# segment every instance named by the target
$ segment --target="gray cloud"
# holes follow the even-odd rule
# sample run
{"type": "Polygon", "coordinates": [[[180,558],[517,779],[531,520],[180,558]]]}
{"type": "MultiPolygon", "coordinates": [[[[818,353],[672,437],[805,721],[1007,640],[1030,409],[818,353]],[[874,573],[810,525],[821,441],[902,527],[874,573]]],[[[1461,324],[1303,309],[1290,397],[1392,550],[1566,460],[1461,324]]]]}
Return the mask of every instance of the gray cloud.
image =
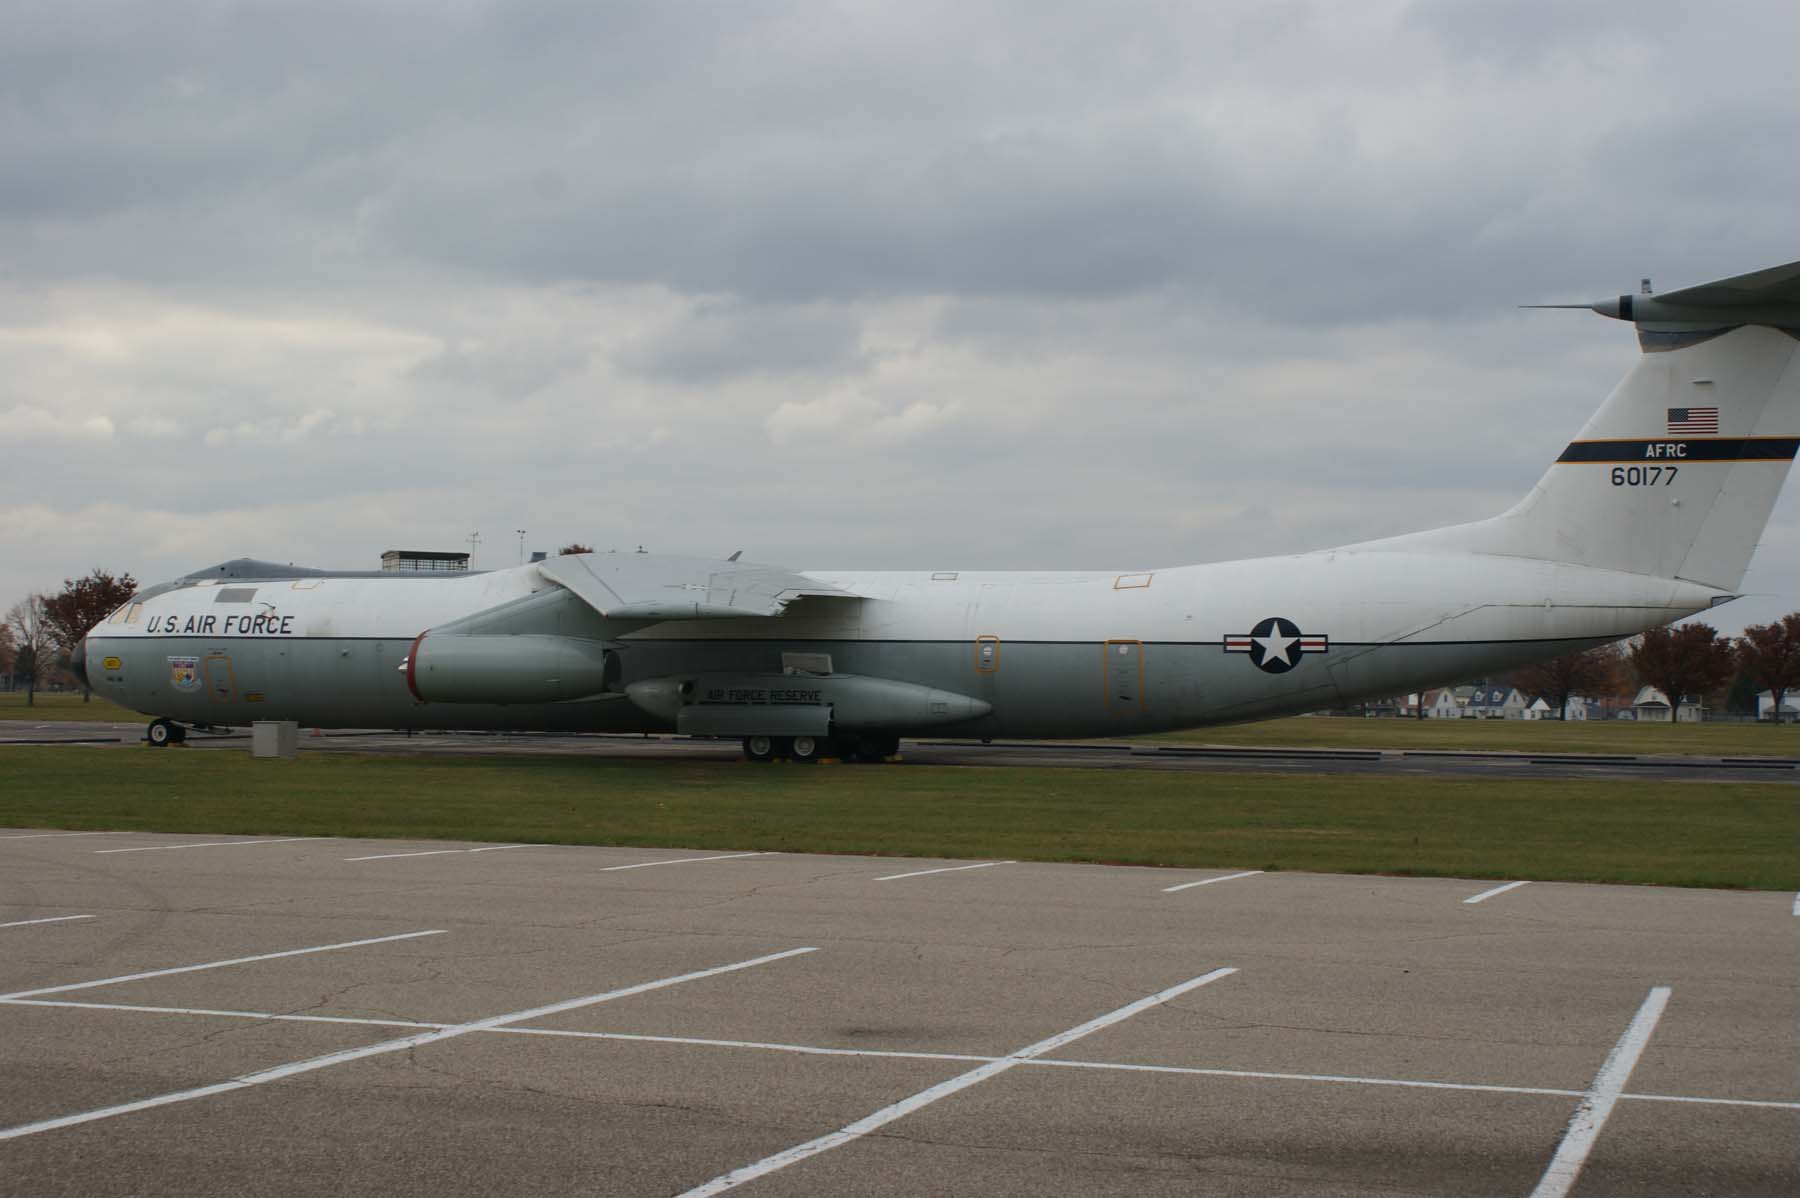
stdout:
{"type": "Polygon", "coordinates": [[[748,306],[736,303],[702,302],[683,322],[659,329],[621,348],[615,359],[622,369],[652,378],[691,384],[718,383],[746,375],[831,375],[859,370],[864,361],[859,345],[860,325],[851,311],[841,306],[748,306]]]}

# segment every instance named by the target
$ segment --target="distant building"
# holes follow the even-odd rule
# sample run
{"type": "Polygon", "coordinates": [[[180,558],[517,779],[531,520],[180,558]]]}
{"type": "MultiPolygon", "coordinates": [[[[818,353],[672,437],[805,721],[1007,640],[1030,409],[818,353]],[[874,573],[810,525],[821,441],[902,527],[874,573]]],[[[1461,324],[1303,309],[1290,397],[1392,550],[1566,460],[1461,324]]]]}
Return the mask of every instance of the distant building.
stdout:
{"type": "MultiPolygon", "coordinates": [[[[1784,692],[1781,707],[1781,722],[1793,722],[1800,723],[1800,695],[1793,691],[1784,692]]],[[[1765,690],[1757,695],[1757,715],[1759,720],[1768,721],[1772,719],[1773,691],[1765,690]]]]}
{"type": "Polygon", "coordinates": [[[1472,688],[1470,696],[1464,710],[1470,718],[1506,719],[1523,719],[1528,706],[1526,699],[1515,687],[1503,686],[1484,686],[1472,688]]]}
{"type": "Polygon", "coordinates": [[[1423,695],[1426,717],[1431,719],[1460,718],[1463,710],[1454,691],[1448,687],[1427,691],[1423,695]]]}
{"type": "MultiPolygon", "coordinates": [[[[1641,722],[1671,722],[1671,706],[1666,695],[1656,687],[1642,686],[1632,705],[1633,718],[1641,722]]],[[[1680,709],[1679,722],[1699,722],[1704,719],[1705,709],[1703,705],[1684,701],[1680,709]]]]}
{"type": "Polygon", "coordinates": [[[1543,697],[1536,698],[1526,710],[1524,718],[1529,719],[1581,721],[1606,719],[1608,715],[1600,701],[1582,696],[1571,695],[1565,713],[1560,713],[1556,706],[1543,697]]]}
{"type": "Polygon", "coordinates": [[[382,571],[413,572],[467,572],[471,555],[464,553],[390,549],[382,554],[382,571]]]}

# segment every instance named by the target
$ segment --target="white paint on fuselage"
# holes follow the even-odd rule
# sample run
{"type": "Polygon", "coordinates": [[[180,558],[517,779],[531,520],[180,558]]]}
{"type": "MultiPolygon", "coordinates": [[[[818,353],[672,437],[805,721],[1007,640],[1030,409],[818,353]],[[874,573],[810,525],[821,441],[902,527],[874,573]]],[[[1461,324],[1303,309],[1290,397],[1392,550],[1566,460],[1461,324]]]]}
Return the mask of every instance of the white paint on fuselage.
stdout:
{"type": "MultiPolygon", "coordinates": [[[[866,598],[803,600],[783,616],[659,623],[625,635],[627,640],[771,640],[831,638],[955,642],[993,635],[1004,642],[1219,642],[1276,615],[1336,644],[1381,645],[1399,641],[1545,640],[1628,635],[1643,627],[1704,609],[1727,593],[1696,584],[1528,559],[1470,555],[1334,552],[1170,568],[1152,573],[1150,586],[1117,588],[1114,573],[961,572],[955,580],[933,580],[931,573],[808,571],[808,575],[866,598]]],[[[288,639],[410,639],[427,630],[552,587],[527,565],[484,574],[422,579],[330,578],[229,584],[232,589],[256,589],[249,603],[216,603],[220,585],[186,586],[151,597],[131,624],[100,624],[93,635],[102,639],[205,637],[223,642],[267,635],[288,639]]]]}
{"type": "MultiPolygon", "coordinates": [[[[1305,555],[1181,567],[1128,576],[1091,572],[808,572],[861,598],[801,599],[780,616],[671,622],[620,632],[635,678],[707,671],[726,653],[749,654],[772,671],[777,648],[835,646],[841,658],[881,648],[880,676],[970,694],[994,705],[993,716],[964,734],[1107,735],[1251,718],[1451,681],[1569,647],[1621,637],[1707,608],[1725,593],[1696,584],[1529,559],[1490,555],[1340,550],[1305,555]],[[1330,647],[1304,655],[1291,673],[1267,673],[1226,644],[1276,616],[1330,647]],[[1104,693],[1108,642],[1137,642],[1143,664],[1141,701],[1113,704],[1104,693]],[[999,668],[984,673],[978,665],[978,637],[997,641],[999,668]]],[[[103,693],[128,673],[136,686],[119,697],[155,714],[228,723],[260,718],[334,722],[317,693],[303,697],[239,681],[261,706],[251,712],[237,693],[204,710],[193,693],[155,705],[170,669],[156,641],[181,654],[253,658],[271,652],[309,661],[311,685],[359,695],[342,721],[397,726],[479,726],[471,709],[412,701],[397,671],[406,647],[418,634],[554,587],[530,565],[487,573],[444,577],[334,577],[186,585],[150,597],[127,622],[102,624],[90,635],[90,675],[103,693]],[[218,602],[226,587],[256,592],[245,602],[218,602]],[[126,658],[124,674],[103,668],[105,657],[126,658]],[[318,673],[343,659],[342,676],[318,673]]],[[[492,727],[569,727],[567,705],[508,708],[492,727]]],[[[643,715],[620,702],[595,706],[589,728],[641,726],[643,715]]]]}

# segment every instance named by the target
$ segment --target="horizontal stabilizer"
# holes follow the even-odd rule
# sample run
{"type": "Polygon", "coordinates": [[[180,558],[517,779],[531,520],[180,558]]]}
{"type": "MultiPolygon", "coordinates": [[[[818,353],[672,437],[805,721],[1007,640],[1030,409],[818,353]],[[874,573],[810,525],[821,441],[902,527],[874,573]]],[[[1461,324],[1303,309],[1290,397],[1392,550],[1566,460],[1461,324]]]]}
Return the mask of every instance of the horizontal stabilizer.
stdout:
{"type": "Polygon", "coordinates": [[[570,554],[538,563],[540,576],[574,593],[602,616],[614,620],[641,621],[767,617],[779,615],[792,601],[805,596],[856,598],[853,593],[794,571],[749,562],[641,553],[570,554]]]}
{"type": "Polygon", "coordinates": [[[1709,308],[1771,304],[1800,305],[1800,262],[1793,262],[1729,278],[1661,294],[1655,298],[1667,303],[1709,308]]]}
{"type": "Polygon", "coordinates": [[[1603,315],[1636,323],[1642,329],[1665,331],[1721,329],[1746,325],[1765,325],[1791,329],[1800,327],[1800,261],[1659,294],[1623,295],[1582,305],[1531,305],[1553,307],[1585,307],[1603,315]]]}

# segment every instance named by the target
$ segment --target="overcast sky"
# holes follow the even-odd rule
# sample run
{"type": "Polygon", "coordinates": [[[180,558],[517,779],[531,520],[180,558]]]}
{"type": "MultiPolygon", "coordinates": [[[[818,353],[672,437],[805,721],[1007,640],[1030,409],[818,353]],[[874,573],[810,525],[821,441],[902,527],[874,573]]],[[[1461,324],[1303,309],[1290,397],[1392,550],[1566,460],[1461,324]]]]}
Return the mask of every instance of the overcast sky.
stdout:
{"type": "MultiPolygon", "coordinates": [[[[235,556],[371,569],[387,547],[463,550],[478,531],[477,567],[572,541],[829,568],[1143,568],[1322,547],[1497,513],[1526,492],[1637,355],[1629,325],[1514,305],[1686,285],[1800,258],[1800,92],[1789,85],[1800,10],[1791,4],[1354,3],[601,3],[0,3],[0,606],[100,565],[153,582],[235,556]]],[[[1757,595],[1715,614],[1728,630],[1800,607],[1800,485],[1790,484],[1745,585],[1757,595]]]]}

